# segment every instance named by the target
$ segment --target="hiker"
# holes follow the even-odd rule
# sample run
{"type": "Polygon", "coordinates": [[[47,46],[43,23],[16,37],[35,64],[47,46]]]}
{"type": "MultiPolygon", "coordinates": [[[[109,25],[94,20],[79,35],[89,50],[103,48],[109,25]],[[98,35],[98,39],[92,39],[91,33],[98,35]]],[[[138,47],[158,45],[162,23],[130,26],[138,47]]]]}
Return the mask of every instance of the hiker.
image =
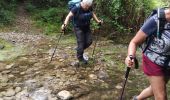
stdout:
{"type": "Polygon", "coordinates": [[[61,27],[62,30],[64,30],[68,24],[70,19],[73,21],[74,32],[75,32],[77,40],[77,45],[78,45],[76,49],[77,51],[77,57],[80,63],[81,61],[83,64],[87,64],[87,60],[84,59],[83,54],[85,49],[89,47],[92,43],[92,37],[90,27],[90,21],[92,17],[97,23],[102,23],[102,21],[97,18],[95,13],[93,12],[92,8],[92,4],[93,0],[83,0],[80,2],[80,6],[74,6],[70,11],[65,20],[63,25],[61,27]]]}
{"type": "MultiPolygon", "coordinates": [[[[150,97],[154,96],[155,100],[167,100],[166,85],[169,79],[170,73],[170,30],[164,30],[162,33],[161,38],[155,37],[153,39],[150,43],[148,47],[146,48],[145,52],[142,53],[142,68],[144,73],[147,77],[149,81],[150,85],[142,91],[139,95],[135,96],[134,96],[133,100],[144,100],[150,97]]],[[[157,14],[151,16],[143,25],[137,33],[130,42],[128,49],[128,54],[125,60],[126,65],[131,68],[132,67],[134,63],[133,59],[130,58],[130,56],[134,57],[136,56],[136,52],[137,46],[138,46],[145,42],[146,39],[152,34],[156,33],[158,28],[157,29],[157,25],[156,21],[158,20],[157,14]]],[[[170,23],[170,8],[164,10],[165,20],[167,22],[165,26],[166,28],[170,23]]]]}

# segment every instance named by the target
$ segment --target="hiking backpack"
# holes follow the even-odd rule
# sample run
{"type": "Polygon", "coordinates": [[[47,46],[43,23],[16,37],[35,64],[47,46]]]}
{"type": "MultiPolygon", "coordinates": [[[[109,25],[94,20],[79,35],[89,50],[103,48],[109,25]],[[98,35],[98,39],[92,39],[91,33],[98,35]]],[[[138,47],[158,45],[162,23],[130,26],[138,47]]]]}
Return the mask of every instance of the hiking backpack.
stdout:
{"type": "Polygon", "coordinates": [[[70,0],[68,3],[68,9],[70,10],[75,6],[79,6],[81,1],[83,0],[70,0]]]}
{"type": "Polygon", "coordinates": [[[157,23],[157,31],[155,35],[155,33],[150,35],[151,36],[148,36],[146,40],[141,46],[143,53],[144,53],[149,46],[153,39],[156,38],[160,39],[163,31],[166,30],[170,30],[170,28],[165,28],[165,24],[167,23],[165,16],[165,12],[163,11],[168,7],[166,7],[162,8],[154,9],[151,13],[146,20],[153,16],[153,15],[157,14],[157,17],[158,19],[156,23],[157,23]]]}
{"type": "Polygon", "coordinates": [[[86,22],[91,23],[89,21],[92,17],[92,10],[89,11],[91,12],[82,14],[81,15],[80,10],[81,9],[80,2],[83,0],[70,0],[68,3],[68,7],[70,12],[72,8],[76,6],[78,9],[78,11],[75,16],[71,18],[72,24],[75,25],[76,21],[75,22],[76,17],[78,19],[84,19],[85,21],[86,22]]]}

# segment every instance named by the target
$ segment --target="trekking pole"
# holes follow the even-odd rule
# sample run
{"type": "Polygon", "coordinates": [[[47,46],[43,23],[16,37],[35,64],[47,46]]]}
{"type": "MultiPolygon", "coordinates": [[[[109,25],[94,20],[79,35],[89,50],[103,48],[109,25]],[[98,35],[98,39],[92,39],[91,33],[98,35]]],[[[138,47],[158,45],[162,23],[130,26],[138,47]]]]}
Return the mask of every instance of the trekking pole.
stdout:
{"type": "Polygon", "coordinates": [[[121,93],[120,100],[123,100],[123,96],[125,87],[128,77],[129,73],[131,68],[129,67],[127,67],[125,76],[125,80],[123,84],[122,92],[121,93]]]}
{"type": "MultiPolygon", "coordinates": [[[[96,46],[98,39],[99,35],[96,35],[95,42],[92,54],[93,62],[95,58],[94,54],[96,47],[96,46]]],[[[98,24],[99,28],[98,29],[100,33],[101,26],[101,22],[98,24]]]]}
{"type": "MultiPolygon", "coordinates": [[[[129,67],[127,67],[125,75],[125,81],[124,81],[122,90],[121,95],[119,100],[123,100],[124,89],[125,89],[126,84],[129,74],[131,68],[129,67]]],[[[134,58],[135,66],[136,70],[137,69],[139,65],[138,64],[138,60],[135,58],[131,56],[130,55],[130,59],[133,60],[134,58]]]]}
{"type": "Polygon", "coordinates": [[[52,55],[49,63],[51,63],[51,62],[53,58],[57,48],[62,35],[63,34],[65,34],[65,25],[64,23],[64,28],[63,32],[60,33],[56,46],[52,55]]]}

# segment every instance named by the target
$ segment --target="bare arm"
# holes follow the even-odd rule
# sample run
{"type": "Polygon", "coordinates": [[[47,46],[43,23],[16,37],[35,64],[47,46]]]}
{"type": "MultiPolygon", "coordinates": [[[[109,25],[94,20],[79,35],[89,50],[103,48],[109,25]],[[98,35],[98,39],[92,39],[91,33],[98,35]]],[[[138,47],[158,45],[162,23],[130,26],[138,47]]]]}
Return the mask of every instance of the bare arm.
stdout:
{"type": "Polygon", "coordinates": [[[65,20],[61,28],[63,31],[64,29],[68,24],[70,19],[73,15],[74,14],[70,11],[68,15],[67,15],[65,20]]]}
{"type": "Polygon", "coordinates": [[[99,20],[94,12],[92,12],[93,16],[93,19],[98,23],[102,22],[99,20]]]}
{"type": "Polygon", "coordinates": [[[133,65],[133,61],[131,61],[131,58],[130,60],[129,55],[132,55],[134,58],[136,56],[136,52],[137,46],[144,42],[147,36],[142,30],[139,30],[135,36],[130,42],[128,49],[128,54],[126,58],[125,62],[128,66],[132,66],[133,65]]]}

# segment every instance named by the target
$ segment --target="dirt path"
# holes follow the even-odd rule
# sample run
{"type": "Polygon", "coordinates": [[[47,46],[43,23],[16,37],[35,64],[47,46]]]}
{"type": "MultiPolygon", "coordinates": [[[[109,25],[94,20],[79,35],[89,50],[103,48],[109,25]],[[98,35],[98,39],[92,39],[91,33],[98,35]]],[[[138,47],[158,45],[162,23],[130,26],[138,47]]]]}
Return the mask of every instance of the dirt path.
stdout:
{"type": "Polygon", "coordinates": [[[14,28],[16,32],[23,33],[30,33],[28,34],[32,33],[35,34],[40,33],[40,30],[39,30],[31,25],[33,25],[32,19],[31,21],[29,13],[25,10],[25,6],[26,4],[27,3],[24,2],[20,3],[20,4],[17,9],[17,13],[16,20],[14,24],[14,28]]]}

